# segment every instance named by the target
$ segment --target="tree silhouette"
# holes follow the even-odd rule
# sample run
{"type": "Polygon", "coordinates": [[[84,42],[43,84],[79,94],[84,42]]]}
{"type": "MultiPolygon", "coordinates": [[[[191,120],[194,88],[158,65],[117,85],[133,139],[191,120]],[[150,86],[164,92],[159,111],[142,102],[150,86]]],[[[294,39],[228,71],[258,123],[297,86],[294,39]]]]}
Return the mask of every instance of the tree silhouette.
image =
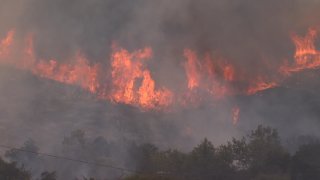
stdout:
{"type": "Polygon", "coordinates": [[[31,178],[31,176],[29,172],[24,169],[24,167],[17,167],[17,164],[13,162],[14,163],[8,163],[1,159],[0,160],[0,179],[3,180],[30,180],[31,178]]]}

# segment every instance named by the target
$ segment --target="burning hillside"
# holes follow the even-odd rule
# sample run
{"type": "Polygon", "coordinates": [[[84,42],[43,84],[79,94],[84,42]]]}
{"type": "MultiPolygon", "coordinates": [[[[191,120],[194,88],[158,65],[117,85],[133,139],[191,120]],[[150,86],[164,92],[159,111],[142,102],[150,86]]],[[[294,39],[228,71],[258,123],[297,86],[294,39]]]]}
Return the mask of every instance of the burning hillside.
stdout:
{"type": "Polygon", "coordinates": [[[296,48],[294,56],[282,58],[292,60],[290,61],[285,61],[284,64],[274,70],[275,77],[259,75],[252,77],[245,76],[250,73],[243,72],[243,70],[236,69],[234,65],[230,64],[227,59],[221,57],[217,58],[208,53],[201,60],[195,51],[190,49],[185,49],[183,55],[185,58],[184,66],[186,82],[177,82],[184,91],[180,92],[175,89],[170,89],[164,86],[159,85],[153,78],[152,73],[146,65],[146,61],[152,59],[153,55],[152,47],[148,47],[131,52],[116,45],[112,45],[112,54],[106,59],[111,65],[109,69],[100,64],[92,64],[81,51],[77,53],[69,60],[58,61],[54,59],[38,59],[34,52],[33,38],[32,34],[25,38],[24,46],[22,52],[17,51],[14,47],[15,39],[15,34],[14,30],[9,31],[6,36],[1,41],[0,52],[2,64],[14,66],[19,69],[27,70],[38,76],[59,82],[79,86],[97,96],[97,98],[135,106],[145,110],[167,110],[175,106],[192,106],[192,103],[199,102],[205,97],[198,92],[204,92],[214,101],[225,97],[244,94],[253,95],[258,92],[278,86],[281,86],[283,81],[292,74],[309,69],[316,69],[320,67],[320,52],[316,50],[315,43],[317,33],[317,29],[310,29],[305,36],[292,35],[292,40],[296,48]],[[15,53],[22,54],[22,56],[14,57],[15,53]]]}

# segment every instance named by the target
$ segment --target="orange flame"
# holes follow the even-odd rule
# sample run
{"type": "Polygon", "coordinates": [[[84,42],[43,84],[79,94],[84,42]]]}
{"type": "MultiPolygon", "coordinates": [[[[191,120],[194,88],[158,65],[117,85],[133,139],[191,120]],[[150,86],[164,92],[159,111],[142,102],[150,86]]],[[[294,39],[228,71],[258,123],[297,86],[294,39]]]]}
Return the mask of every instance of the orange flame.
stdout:
{"type": "MultiPolygon", "coordinates": [[[[26,39],[26,46],[24,49],[23,57],[13,62],[4,62],[7,64],[13,65],[18,68],[31,71],[32,73],[41,77],[68,84],[77,85],[88,91],[97,95],[97,97],[104,99],[108,99],[114,102],[129,104],[145,109],[160,109],[169,106],[172,102],[173,93],[165,88],[156,89],[155,81],[152,79],[150,71],[145,67],[143,65],[143,61],[151,58],[152,54],[151,48],[147,48],[130,53],[126,50],[122,49],[113,52],[111,58],[111,66],[112,70],[111,74],[112,78],[112,87],[111,93],[108,93],[104,85],[100,83],[99,78],[101,76],[106,76],[101,74],[103,72],[100,64],[90,64],[88,60],[80,52],[68,61],[71,63],[60,63],[56,59],[47,60],[37,59],[34,53],[33,37],[30,34],[26,39]],[[139,85],[139,79],[141,82],[139,85]]],[[[7,34],[6,38],[1,41],[0,48],[1,55],[5,55],[9,54],[9,48],[13,41],[13,37],[14,31],[11,31],[7,34]]]]}
{"type": "MultiPolygon", "coordinates": [[[[228,92],[228,88],[222,83],[218,81],[218,75],[216,72],[215,68],[220,68],[219,70],[223,73],[222,75],[225,81],[234,81],[234,69],[232,65],[219,66],[214,64],[212,59],[209,54],[206,55],[203,61],[199,60],[196,53],[189,49],[184,49],[184,55],[188,61],[185,64],[185,69],[187,77],[188,87],[189,90],[193,90],[196,88],[201,89],[209,93],[215,98],[221,98],[228,92]]],[[[195,102],[196,97],[192,96],[192,93],[188,93],[188,97],[194,102],[195,102]]]]}
{"type": "Polygon", "coordinates": [[[289,75],[294,72],[297,72],[302,71],[306,69],[316,69],[320,67],[320,51],[316,50],[315,45],[315,41],[317,37],[317,31],[314,29],[310,28],[308,32],[305,37],[299,37],[298,35],[294,35],[293,34],[292,39],[296,47],[295,55],[294,56],[295,60],[293,64],[291,65],[286,64],[280,67],[280,72],[284,74],[289,75]]]}
{"type": "Polygon", "coordinates": [[[169,90],[165,88],[161,88],[160,90],[155,90],[155,81],[151,78],[150,71],[143,67],[142,61],[148,59],[152,56],[152,52],[151,48],[145,48],[145,49],[137,51],[130,53],[126,50],[122,49],[119,51],[113,53],[112,58],[112,75],[113,89],[112,93],[110,97],[113,101],[128,104],[137,104],[142,107],[146,109],[153,109],[167,106],[171,104],[173,94],[169,90]],[[137,82],[140,78],[142,81],[140,87],[137,82]]]}
{"type": "MultiPolygon", "coordinates": [[[[231,95],[242,94],[251,95],[280,85],[282,81],[287,75],[307,69],[311,69],[320,68],[320,51],[316,50],[315,43],[317,36],[317,31],[314,29],[310,29],[305,37],[294,35],[292,37],[296,50],[294,56],[294,61],[292,64],[286,63],[280,67],[280,77],[274,81],[267,77],[258,76],[254,81],[252,78],[245,78],[236,67],[223,59],[213,60],[209,54],[206,54],[203,59],[198,58],[197,53],[190,49],[185,49],[183,54],[186,59],[184,66],[187,82],[183,92],[177,93],[165,87],[160,86],[155,82],[149,69],[147,68],[146,63],[152,57],[153,51],[149,47],[131,52],[124,49],[113,46],[113,51],[110,58],[111,62],[111,73],[105,69],[101,64],[91,64],[89,60],[80,52],[75,55],[63,63],[55,59],[47,60],[37,58],[34,51],[33,35],[28,35],[25,41],[26,46],[23,50],[21,58],[16,50],[14,56],[19,58],[10,58],[15,31],[11,30],[7,34],[0,42],[0,58],[2,63],[14,66],[18,68],[27,70],[38,76],[73,85],[77,85],[86,90],[94,94],[99,98],[112,101],[112,102],[128,104],[138,107],[144,110],[154,109],[159,110],[165,109],[174,104],[182,105],[197,104],[202,101],[208,99],[201,94],[207,94],[216,99],[231,95]],[[248,86],[234,91],[232,87],[238,84],[248,84],[248,86]],[[100,81],[106,77],[111,77],[110,84],[100,81]]],[[[233,122],[237,121],[240,112],[239,108],[234,108],[233,113],[233,122]]]]}
{"type": "Polygon", "coordinates": [[[252,95],[260,91],[263,91],[278,86],[276,82],[271,82],[273,81],[269,82],[265,81],[263,78],[259,77],[258,76],[257,80],[253,81],[253,83],[251,83],[251,84],[248,88],[247,92],[245,93],[248,95],[252,95]]]}
{"type": "Polygon", "coordinates": [[[77,55],[76,57],[75,63],[71,65],[67,64],[60,64],[55,60],[51,60],[48,62],[43,60],[38,62],[33,69],[33,73],[45,78],[51,79],[56,81],[68,84],[73,84],[78,85],[83,88],[93,93],[95,93],[99,87],[99,82],[97,81],[98,71],[98,65],[90,66],[85,58],[81,55],[77,55]]]}
{"type": "Polygon", "coordinates": [[[50,61],[42,60],[36,60],[34,53],[33,37],[30,34],[26,39],[26,47],[24,51],[25,55],[21,63],[17,63],[19,68],[31,70],[33,73],[42,77],[54,80],[62,83],[79,85],[81,87],[93,93],[95,93],[99,87],[99,82],[97,81],[98,65],[90,66],[87,59],[79,53],[73,58],[73,63],[69,64],[63,64],[59,63],[55,60],[48,60],[50,61]]]}
{"type": "Polygon", "coordinates": [[[184,51],[184,55],[187,59],[187,63],[185,65],[185,70],[187,75],[188,83],[188,88],[191,90],[199,86],[200,82],[200,78],[199,67],[200,65],[197,57],[195,53],[189,49],[187,49],[184,51]]]}

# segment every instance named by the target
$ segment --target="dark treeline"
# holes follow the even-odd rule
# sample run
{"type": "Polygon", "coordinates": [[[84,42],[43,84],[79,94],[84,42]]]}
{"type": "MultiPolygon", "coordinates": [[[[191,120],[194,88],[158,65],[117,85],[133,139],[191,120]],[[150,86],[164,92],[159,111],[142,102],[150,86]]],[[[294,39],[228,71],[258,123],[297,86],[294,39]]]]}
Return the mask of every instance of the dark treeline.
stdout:
{"type": "MultiPolygon", "coordinates": [[[[234,138],[225,144],[218,146],[214,146],[209,140],[205,139],[190,152],[187,153],[172,149],[168,150],[161,150],[153,144],[144,144],[138,145],[132,144],[128,150],[130,160],[126,168],[134,168],[138,172],[119,179],[134,180],[197,180],[275,180],[320,180],[320,142],[317,138],[309,137],[305,137],[295,141],[294,144],[299,144],[296,151],[289,151],[291,145],[283,146],[277,131],[269,127],[259,126],[246,136],[239,139],[234,138]]],[[[27,180],[31,179],[48,180],[54,180],[58,178],[56,172],[42,172],[39,178],[32,178],[30,173],[21,165],[19,165],[15,162],[7,162],[0,159],[0,179],[17,180],[27,180]]],[[[82,179],[89,179],[93,180],[95,178],[87,178],[83,177],[82,179]]],[[[8,151],[8,155],[14,151],[8,151]]],[[[57,179],[64,179],[62,176],[57,179]]]]}
{"type": "Polygon", "coordinates": [[[158,148],[150,144],[146,144],[135,148],[134,153],[132,157],[136,157],[136,162],[138,162],[138,169],[141,173],[127,178],[127,180],[158,179],[179,179],[201,180],[205,179],[216,180],[306,180],[320,180],[320,144],[318,140],[314,138],[302,138],[300,142],[294,142],[301,144],[294,153],[289,153],[289,149],[285,148],[282,144],[279,137],[278,132],[274,129],[268,127],[258,126],[258,128],[246,136],[240,139],[233,139],[226,144],[215,147],[211,142],[205,139],[189,153],[185,153],[175,150],[160,151],[158,148]]]}

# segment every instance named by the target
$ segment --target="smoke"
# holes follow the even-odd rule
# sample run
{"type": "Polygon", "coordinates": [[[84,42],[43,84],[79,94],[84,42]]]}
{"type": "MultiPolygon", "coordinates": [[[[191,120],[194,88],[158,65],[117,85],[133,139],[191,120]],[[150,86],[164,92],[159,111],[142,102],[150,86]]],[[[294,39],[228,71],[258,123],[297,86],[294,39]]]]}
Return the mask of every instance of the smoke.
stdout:
{"type": "MultiPolygon", "coordinates": [[[[92,64],[99,62],[110,69],[110,56],[112,52],[112,44],[116,44],[127,49],[131,52],[145,47],[152,47],[154,56],[147,64],[157,85],[174,89],[179,93],[187,86],[186,75],[183,65],[187,59],[183,56],[184,48],[193,49],[202,60],[208,52],[214,57],[221,57],[231,64],[245,77],[251,78],[261,75],[276,79],[278,67],[286,60],[293,60],[295,47],[290,38],[291,33],[305,34],[308,28],[319,24],[320,1],[282,0],[267,0],[263,1],[243,0],[175,0],[150,1],[144,0],[54,0],[2,0],[0,4],[0,40],[10,29],[15,29],[22,44],[24,37],[31,33],[34,38],[35,56],[40,59],[56,59],[63,62],[75,55],[80,50],[92,64]]],[[[150,112],[142,111],[134,107],[97,100],[94,96],[78,87],[62,84],[34,76],[30,73],[7,67],[1,67],[0,75],[0,114],[1,142],[12,145],[22,144],[30,138],[38,145],[41,151],[61,154],[79,158],[98,159],[101,154],[95,154],[101,146],[113,147],[108,142],[118,143],[117,148],[109,150],[107,163],[125,166],[127,144],[149,142],[154,143],[163,148],[177,148],[187,151],[206,136],[216,144],[223,143],[232,137],[241,135],[260,124],[269,125],[279,129],[284,137],[300,134],[308,134],[319,135],[319,104],[318,97],[319,83],[316,78],[319,72],[315,71],[297,75],[284,82],[284,86],[251,96],[238,95],[214,102],[207,100],[198,105],[185,108],[178,108],[170,112],[150,112]],[[69,152],[63,152],[62,140],[78,129],[82,130],[89,139],[86,146],[97,147],[78,152],[82,145],[77,145],[69,152]],[[240,118],[238,124],[232,126],[232,109],[235,105],[240,108],[240,118]],[[96,137],[103,137],[103,143],[94,144],[96,137]]],[[[58,177],[66,177],[71,173],[81,175],[96,174],[86,167],[59,167],[60,162],[51,161],[47,163],[48,169],[59,170],[66,169],[58,177]]],[[[40,168],[32,163],[31,168],[40,168]]]]}

